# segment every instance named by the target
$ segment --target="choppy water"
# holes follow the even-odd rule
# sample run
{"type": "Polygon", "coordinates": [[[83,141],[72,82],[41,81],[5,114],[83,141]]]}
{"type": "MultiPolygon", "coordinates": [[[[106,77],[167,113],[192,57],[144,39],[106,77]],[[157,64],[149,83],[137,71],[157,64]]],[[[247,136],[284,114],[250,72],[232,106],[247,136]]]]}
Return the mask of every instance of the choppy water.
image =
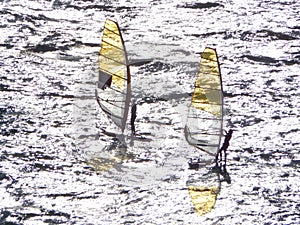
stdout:
{"type": "Polygon", "coordinates": [[[300,218],[299,176],[300,168],[299,119],[300,49],[299,2],[295,0],[263,1],[254,0],[242,1],[135,1],[41,1],[37,0],[25,1],[1,0],[1,23],[0,46],[1,51],[0,122],[1,135],[0,176],[0,224],[299,224],[300,218]],[[226,108],[225,127],[235,129],[229,152],[227,169],[231,177],[231,183],[222,182],[215,208],[203,217],[196,214],[185,186],[187,175],[184,159],[196,154],[183,138],[183,128],[186,114],[201,52],[207,46],[216,48],[220,59],[225,95],[226,108]],[[126,171],[132,175],[136,175],[136,179],[126,184],[119,173],[124,168],[120,162],[110,172],[102,173],[86,161],[100,154],[119,154],[123,149],[114,138],[105,136],[98,127],[102,124],[109,124],[98,109],[94,97],[94,83],[97,78],[97,57],[100,47],[102,26],[107,17],[119,21],[132,66],[132,94],[135,99],[143,99],[144,104],[138,105],[137,131],[149,136],[150,142],[135,141],[128,148],[128,154],[138,155],[134,171],[126,171]],[[152,162],[139,169],[140,162],[152,162]],[[157,165],[161,165],[161,170],[151,173],[157,165]],[[142,168],[148,168],[146,176],[142,168]]]}

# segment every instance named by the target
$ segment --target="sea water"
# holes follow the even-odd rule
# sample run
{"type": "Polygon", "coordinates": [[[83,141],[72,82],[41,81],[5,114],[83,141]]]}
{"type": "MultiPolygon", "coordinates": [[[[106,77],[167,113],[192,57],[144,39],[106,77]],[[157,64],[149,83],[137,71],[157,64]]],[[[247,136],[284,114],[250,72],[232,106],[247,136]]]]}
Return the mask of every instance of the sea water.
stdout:
{"type": "MultiPolygon", "coordinates": [[[[0,223],[7,224],[298,224],[300,220],[299,201],[299,126],[300,82],[299,69],[300,57],[299,2],[291,0],[271,1],[246,0],[198,1],[121,1],[43,1],[39,0],[23,1],[4,0],[0,2],[1,22],[0,45],[1,52],[0,115],[0,223]],[[221,187],[213,211],[201,216],[196,213],[187,190],[186,183],[188,179],[187,159],[198,156],[198,152],[186,143],[183,130],[201,54],[206,46],[216,48],[219,56],[225,99],[224,129],[235,129],[228,152],[227,170],[231,178],[231,184],[221,180],[221,187]],[[147,139],[131,141],[128,137],[125,148],[118,138],[104,135],[100,128],[113,126],[97,105],[94,94],[103,23],[107,17],[118,22],[122,32],[131,65],[132,83],[132,98],[138,100],[136,125],[137,133],[147,139]],[[98,157],[113,160],[108,169],[102,170],[89,161],[98,157]]],[[[130,133],[128,125],[126,134],[130,133]]]]}

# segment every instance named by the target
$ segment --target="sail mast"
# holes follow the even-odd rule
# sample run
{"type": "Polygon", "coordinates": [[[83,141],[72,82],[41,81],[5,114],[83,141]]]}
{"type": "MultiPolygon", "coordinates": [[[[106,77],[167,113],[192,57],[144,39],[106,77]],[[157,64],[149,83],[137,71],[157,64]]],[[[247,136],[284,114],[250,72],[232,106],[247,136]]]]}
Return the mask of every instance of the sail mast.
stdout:
{"type": "Polygon", "coordinates": [[[218,55],[215,49],[214,49],[216,56],[218,64],[219,76],[221,92],[220,93],[220,99],[221,113],[222,123],[221,121],[221,126],[220,131],[221,129],[221,135],[219,137],[219,145],[218,149],[220,149],[221,141],[223,134],[223,124],[224,108],[224,100],[223,83],[222,76],[221,72],[220,65],[218,58],[218,55]]]}

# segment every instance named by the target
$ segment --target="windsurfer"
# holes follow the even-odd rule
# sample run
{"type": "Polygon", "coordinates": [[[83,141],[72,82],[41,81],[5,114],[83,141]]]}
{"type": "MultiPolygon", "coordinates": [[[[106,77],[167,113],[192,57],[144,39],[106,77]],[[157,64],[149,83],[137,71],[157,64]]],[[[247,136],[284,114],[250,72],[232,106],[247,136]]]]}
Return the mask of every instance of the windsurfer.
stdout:
{"type": "Polygon", "coordinates": [[[136,102],[133,102],[133,104],[131,110],[131,130],[133,135],[135,135],[135,125],[134,125],[136,117],[136,113],[137,107],[136,102]]]}
{"type": "Polygon", "coordinates": [[[233,130],[231,129],[227,132],[226,133],[225,138],[222,146],[218,151],[217,155],[216,160],[218,160],[222,161],[222,153],[224,153],[224,162],[226,166],[226,159],[227,155],[226,153],[227,149],[229,146],[229,142],[232,136],[233,130]]]}

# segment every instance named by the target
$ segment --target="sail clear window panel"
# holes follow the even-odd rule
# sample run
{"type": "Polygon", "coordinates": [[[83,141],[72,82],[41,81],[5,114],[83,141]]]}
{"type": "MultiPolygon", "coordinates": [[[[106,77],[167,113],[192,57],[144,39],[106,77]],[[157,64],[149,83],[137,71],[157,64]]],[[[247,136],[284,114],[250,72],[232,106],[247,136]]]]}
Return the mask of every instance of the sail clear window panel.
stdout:
{"type": "Polygon", "coordinates": [[[124,113],[124,105],[125,97],[121,94],[116,94],[114,90],[112,89],[107,88],[104,92],[101,93],[101,104],[104,109],[110,118],[119,126],[122,124],[122,117],[124,113]],[[112,97],[112,96],[114,96],[113,100],[112,97]]]}
{"type": "Polygon", "coordinates": [[[190,138],[190,142],[196,146],[197,147],[202,148],[211,153],[214,154],[219,144],[219,141],[221,130],[220,131],[222,121],[220,118],[210,113],[192,107],[189,112],[189,116],[187,122],[188,130],[190,138]]]}
{"type": "Polygon", "coordinates": [[[109,74],[101,70],[99,72],[99,77],[98,88],[103,89],[101,90],[106,90],[104,89],[111,86],[112,79],[112,75],[109,74]]]}

